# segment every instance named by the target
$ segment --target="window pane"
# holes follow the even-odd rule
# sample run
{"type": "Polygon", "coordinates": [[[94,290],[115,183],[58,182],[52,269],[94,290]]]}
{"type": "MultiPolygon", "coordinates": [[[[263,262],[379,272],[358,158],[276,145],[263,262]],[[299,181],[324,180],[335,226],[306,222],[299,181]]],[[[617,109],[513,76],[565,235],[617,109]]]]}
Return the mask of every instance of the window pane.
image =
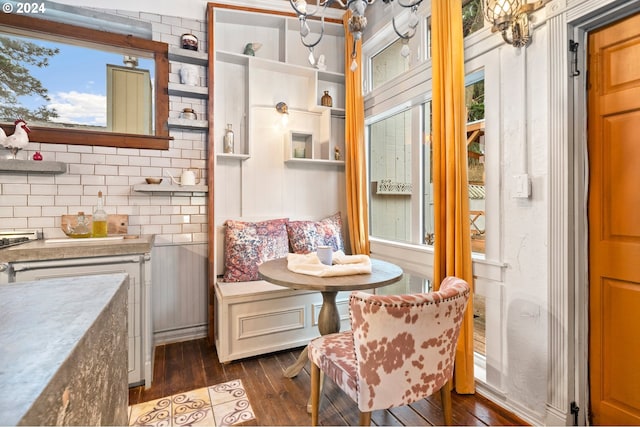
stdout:
{"type": "Polygon", "coordinates": [[[481,0],[463,0],[462,12],[463,36],[464,37],[482,28],[484,24],[484,19],[481,0]]]}
{"type": "Polygon", "coordinates": [[[395,241],[410,242],[411,232],[411,204],[412,200],[411,169],[411,112],[407,110],[374,123],[369,126],[370,168],[370,224],[372,236],[395,241]]]}
{"type": "Polygon", "coordinates": [[[423,220],[424,238],[422,243],[429,245],[433,245],[434,241],[434,226],[433,185],[433,177],[432,170],[433,166],[431,137],[432,131],[432,117],[431,100],[423,105],[423,116],[424,142],[422,146],[423,150],[423,192],[423,213],[424,217],[423,220]]]}
{"type": "Polygon", "coordinates": [[[372,90],[382,85],[386,82],[401,74],[409,69],[409,57],[404,57],[401,55],[401,51],[403,44],[401,39],[397,39],[396,41],[372,57],[371,61],[372,77],[372,90]]]}
{"type": "Polygon", "coordinates": [[[465,95],[467,110],[467,138],[468,160],[469,202],[471,235],[472,239],[472,252],[485,253],[485,173],[484,162],[485,158],[484,115],[484,79],[466,86],[465,95]]]}

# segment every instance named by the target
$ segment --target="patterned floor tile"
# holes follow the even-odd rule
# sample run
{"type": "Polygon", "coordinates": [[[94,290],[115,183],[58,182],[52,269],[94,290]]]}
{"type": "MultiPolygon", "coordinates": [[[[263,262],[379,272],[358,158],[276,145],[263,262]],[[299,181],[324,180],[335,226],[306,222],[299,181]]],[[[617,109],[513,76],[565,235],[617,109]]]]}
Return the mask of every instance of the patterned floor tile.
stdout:
{"type": "Polygon", "coordinates": [[[241,381],[235,380],[226,383],[194,390],[160,399],[135,405],[129,407],[129,426],[161,426],[165,427],[182,426],[228,426],[248,421],[255,418],[254,414],[241,381]]]}
{"type": "Polygon", "coordinates": [[[217,427],[226,426],[230,426],[236,424],[242,423],[255,418],[252,408],[247,398],[243,398],[230,401],[214,406],[214,415],[217,427]]]}
{"type": "Polygon", "coordinates": [[[171,398],[162,398],[152,401],[146,402],[132,406],[129,421],[130,426],[171,426],[171,398]]]}
{"type": "Polygon", "coordinates": [[[209,392],[211,400],[211,404],[214,406],[219,405],[234,400],[243,398],[246,399],[246,393],[241,380],[235,380],[209,387],[209,392]]]}

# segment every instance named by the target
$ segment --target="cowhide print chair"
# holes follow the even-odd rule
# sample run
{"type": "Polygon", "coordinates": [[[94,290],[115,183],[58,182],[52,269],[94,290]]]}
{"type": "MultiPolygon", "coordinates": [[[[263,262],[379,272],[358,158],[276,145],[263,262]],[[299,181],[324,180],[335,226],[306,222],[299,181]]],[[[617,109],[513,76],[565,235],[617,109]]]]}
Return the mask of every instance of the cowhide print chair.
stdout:
{"type": "Polygon", "coordinates": [[[308,356],[311,361],[311,424],[317,426],[320,396],[320,370],[358,404],[361,425],[371,425],[371,411],[406,405],[429,396],[440,390],[442,399],[445,425],[451,425],[452,420],[450,380],[453,374],[455,350],[465,309],[470,296],[470,288],[466,281],[455,277],[447,277],[442,283],[439,291],[419,294],[395,295],[374,295],[354,290],[350,297],[351,330],[322,336],[311,341],[308,350],[308,356]]]}

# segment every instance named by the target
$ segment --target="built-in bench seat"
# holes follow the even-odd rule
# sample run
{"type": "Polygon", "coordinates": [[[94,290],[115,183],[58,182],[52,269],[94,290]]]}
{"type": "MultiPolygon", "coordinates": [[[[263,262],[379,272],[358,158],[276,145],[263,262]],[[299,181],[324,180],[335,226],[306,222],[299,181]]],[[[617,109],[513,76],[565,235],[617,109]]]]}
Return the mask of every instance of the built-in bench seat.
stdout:
{"type": "MultiPolygon", "coordinates": [[[[215,342],[220,362],[224,363],[239,359],[292,348],[305,346],[312,339],[319,335],[317,323],[322,303],[322,293],[315,291],[290,289],[261,280],[243,281],[226,281],[220,276],[215,285],[215,342]]],[[[225,273],[225,226],[218,226],[216,230],[216,260],[218,273],[225,273]]],[[[336,301],[341,320],[341,329],[345,330],[350,327],[348,306],[349,292],[339,292],[336,301]]],[[[320,221],[322,226],[331,226],[342,248],[341,225],[339,213],[320,221]]],[[[296,242],[290,242],[286,234],[277,238],[285,239],[285,247],[300,249],[296,242]]],[[[297,226],[306,226],[299,221],[297,226]]],[[[235,246],[231,251],[237,251],[235,246]]]]}

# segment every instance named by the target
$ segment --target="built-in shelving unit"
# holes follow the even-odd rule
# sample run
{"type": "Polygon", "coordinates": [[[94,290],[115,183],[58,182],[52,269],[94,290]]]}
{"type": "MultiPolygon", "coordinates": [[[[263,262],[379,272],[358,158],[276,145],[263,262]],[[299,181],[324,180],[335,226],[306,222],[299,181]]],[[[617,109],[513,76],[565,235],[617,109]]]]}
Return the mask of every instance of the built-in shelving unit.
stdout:
{"type": "MultiPolygon", "coordinates": [[[[216,49],[214,56],[215,77],[216,81],[214,120],[216,124],[214,133],[216,159],[231,158],[245,160],[251,157],[253,145],[262,138],[267,130],[265,123],[278,122],[279,116],[275,109],[275,104],[281,101],[287,104],[289,111],[289,122],[292,129],[314,133],[313,149],[306,157],[311,161],[321,164],[336,164],[335,151],[344,152],[345,83],[343,58],[331,49],[332,43],[343,43],[344,30],[341,25],[326,25],[323,44],[314,50],[315,56],[325,55],[327,69],[320,70],[308,62],[309,51],[299,41],[299,23],[297,19],[275,14],[252,13],[219,7],[214,13],[216,49]],[[233,157],[228,154],[222,155],[225,124],[231,124],[235,132],[235,149],[233,157]],[[262,46],[252,55],[243,54],[248,41],[260,42],[262,46]],[[321,99],[326,90],[334,101],[332,107],[322,106],[321,99]]],[[[284,162],[293,157],[293,151],[285,148],[284,162]]]]}
{"type": "Polygon", "coordinates": [[[30,173],[51,174],[60,174],[68,172],[66,163],[54,161],[37,161],[13,159],[0,159],[0,172],[30,173]]]}

